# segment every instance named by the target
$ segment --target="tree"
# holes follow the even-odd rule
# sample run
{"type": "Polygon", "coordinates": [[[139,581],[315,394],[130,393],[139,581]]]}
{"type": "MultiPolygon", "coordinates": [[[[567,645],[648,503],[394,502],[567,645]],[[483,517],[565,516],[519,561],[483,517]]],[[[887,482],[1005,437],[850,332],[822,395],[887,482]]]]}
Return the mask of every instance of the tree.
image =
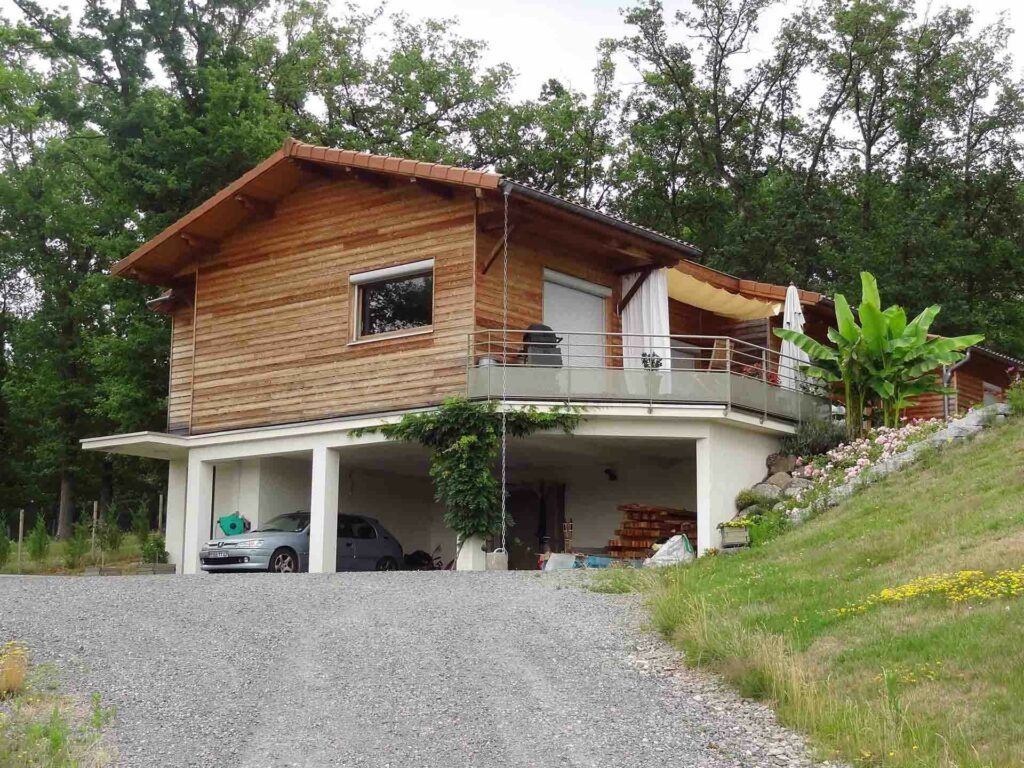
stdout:
{"type": "Polygon", "coordinates": [[[950,338],[929,336],[929,328],[940,310],[938,305],[929,306],[909,323],[902,307],[893,305],[883,311],[876,280],[870,273],[862,272],[862,300],[855,315],[842,293],[835,296],[837,327],[828,329],[828,338],[835,346],[823,345],[802,332],[789,329],[775,329],[776,336],[795,344],[810,357],[811,363],[804,368],[807,375],[825,382],[841,384],[845,404],[848,436],[852,439],[862,437],[865,406],[870,399],[878,400],[885,427],[898,427],[902,411],[914,404],[912,398],[931,392],[945,393],[937,371],[962,359],[962,350],[981,342],[983,336],[973,335],[950,338]]]}

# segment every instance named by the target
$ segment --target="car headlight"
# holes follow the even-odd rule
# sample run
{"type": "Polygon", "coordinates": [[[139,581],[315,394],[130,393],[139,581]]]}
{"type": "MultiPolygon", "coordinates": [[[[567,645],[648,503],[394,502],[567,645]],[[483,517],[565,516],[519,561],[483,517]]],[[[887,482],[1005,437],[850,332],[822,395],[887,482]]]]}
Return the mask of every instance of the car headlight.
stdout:
{"type": "Polygon", "coordinates": [[[236,543],[236,548],[241,549],[253,549],[262,547],[264,545],[264,541],[260,539],[254,540],[247,540],[236,543]]]}

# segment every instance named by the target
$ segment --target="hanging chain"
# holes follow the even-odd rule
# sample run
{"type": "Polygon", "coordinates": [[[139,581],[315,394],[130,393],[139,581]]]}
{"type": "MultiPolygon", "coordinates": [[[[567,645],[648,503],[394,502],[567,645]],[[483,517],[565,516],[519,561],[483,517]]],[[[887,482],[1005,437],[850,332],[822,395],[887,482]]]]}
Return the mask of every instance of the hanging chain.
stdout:
{"type": "Polygon", "coordinates": [[[504,190],[503,259],[502,327],[503,331],[502,339],[503,353],[502,376],[501,415],[501,539],[500,551],[506,552],[507,515],[507,442],[506,407],[508,351],[508,273],[509,202],[510,188],[506,186],[504,190]]]}

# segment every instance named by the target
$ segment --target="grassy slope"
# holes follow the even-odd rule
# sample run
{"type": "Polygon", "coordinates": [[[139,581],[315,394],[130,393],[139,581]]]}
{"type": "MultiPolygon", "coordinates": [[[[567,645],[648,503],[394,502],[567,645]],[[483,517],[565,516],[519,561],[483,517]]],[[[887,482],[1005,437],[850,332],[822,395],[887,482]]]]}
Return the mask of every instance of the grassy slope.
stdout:
{"type": "Polygon", "coordinates": [[[653,606],[656,625],[687,651],[689,661],[721,672],[746,694],[772,700],[783,719],[812,733],[823,751],[858,763],[903,766],[1024,766],[1024,597],[958,607],[934,597],[872,608],[860,615],[838,616],[831,610],[860,602],[870,594],[924,575],[968,569],[991,571],[1024,566],[1024,425],[1018,420],[971,444],[930,453],[915,466],[854,496],[845,504],[763,546],[740,554],[705,559],[690,567],[671,570],[654,589],[653,606]]]}

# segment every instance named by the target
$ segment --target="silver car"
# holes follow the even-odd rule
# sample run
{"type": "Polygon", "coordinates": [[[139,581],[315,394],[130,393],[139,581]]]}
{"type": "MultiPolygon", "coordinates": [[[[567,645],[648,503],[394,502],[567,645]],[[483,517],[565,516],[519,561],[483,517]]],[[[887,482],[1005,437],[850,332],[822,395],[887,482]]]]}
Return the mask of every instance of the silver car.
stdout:
{"type": "MultiPolygon", "coordinates": [[[[257,529],[238,535],[208,541],[200,551],[201,569],[210,572],[251,571],[292,572],[309,570],[309,533],[310,517],[307,512],[298,511],[277,516],[257,529]]],[[[397,570],[403,561],[403,549],[392,534],[373,518],[348,515],[338,515],[338,529],[336,571],[348,571],[397,570]]]]}

